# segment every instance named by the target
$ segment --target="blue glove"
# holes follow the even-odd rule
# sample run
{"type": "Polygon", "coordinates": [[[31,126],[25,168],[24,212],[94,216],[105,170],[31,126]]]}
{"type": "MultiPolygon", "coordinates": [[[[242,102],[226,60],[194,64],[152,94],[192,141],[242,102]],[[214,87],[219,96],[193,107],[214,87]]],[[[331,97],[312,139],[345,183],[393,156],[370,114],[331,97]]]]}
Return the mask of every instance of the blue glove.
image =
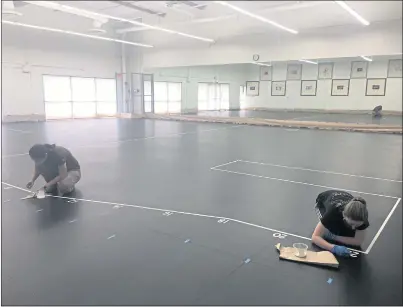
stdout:
{"type": "Polygon", "coordinates": [[[334,245],[332,249],[331,250],[332,253],[339,256],[345,257],[349,257],[351,252],[349,252],[351,251],[344,246],[342,246],[334,245]]]}

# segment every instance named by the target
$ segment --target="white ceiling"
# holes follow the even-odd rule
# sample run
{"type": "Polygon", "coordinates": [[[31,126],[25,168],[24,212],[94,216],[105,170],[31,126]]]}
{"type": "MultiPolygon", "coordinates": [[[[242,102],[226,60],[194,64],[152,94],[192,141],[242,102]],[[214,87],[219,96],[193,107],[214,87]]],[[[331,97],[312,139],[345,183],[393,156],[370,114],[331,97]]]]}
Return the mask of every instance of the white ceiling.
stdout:
{"type": "MultiPolygon", "coordinates": [[[[228,7],[217,4],[212,1],[194,1],[192,2],[205,7],[195,8],[180,1],[123,1],[130,4],[159,13],[159,15],[147,13],[121,5],[118,1],[55,1],[62,4],[118,17],[140,21],[149,24],[208,38],[214,39],[216,44],[232,44],[249,43],[248,38],[252,37],[257,34],[267,34],[267,39],[278,39],[294,35],[250,17],[241,14],[228,7]]],[[[316,33],[327,35],[339,34],[347,31],[359,31],[363,26],[352,16],[332,1],[233,1],[234,5],[298,31],[300,36],[316,33]]],[[[87,18],[23,3],[16,3],[16,9],[24,15],[16,17],[3,16],[3,20],[10,20],[29,24],[87,33],[92,24],[92,20],[87,18]]],[[[118,33],[121,29],[129,29],[125,39],[152,45],[156,48],[193,47],[208,47],[209,43],[142,27],[123,22],[109,21],[104,27],[108,32],[102,36],[117,38],[122,38],[122,34],[118,33]]],[[[402,1],[347,1],[347,4],[372,24],[402,19],[402,1]]],[[[8,29],[15,26],[3,25],[3,36],[8,34],[8,29]]],[[[37,30],[25,29],[20,33],[33,33],[37,30]]],[[[10,34],[15,35],[16,30],[9,30],[10,34]]],[[[25,36],[21,35],[21,41],[25,36]]]]}

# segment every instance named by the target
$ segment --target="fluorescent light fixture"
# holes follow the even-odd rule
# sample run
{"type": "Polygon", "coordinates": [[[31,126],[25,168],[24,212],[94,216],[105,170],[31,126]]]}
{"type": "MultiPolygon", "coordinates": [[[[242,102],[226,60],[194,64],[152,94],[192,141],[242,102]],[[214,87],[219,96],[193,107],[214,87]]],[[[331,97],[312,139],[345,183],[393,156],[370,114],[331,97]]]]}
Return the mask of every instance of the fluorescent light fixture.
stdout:
{"type": "Polygon", "coordinates": [[[370,23],[361,16],[356,12],[349,6],[344,2],[346,1],[333,1],[336,3],[348,12],[358,20],[364,25],[368,26],[370,23]]]}
{"type": "Polygon", "coordinates": [[[58,29],[39,26],[10,21],[2,20],[2,23],[11,25],[24,27],[34,29],[52,32],[61,33],[84,37],[101,40],[110,41],[125,44],[137,46],[142,47],[151,48],[154,46],[122,40],[104,37],[75,32],[58,29]]]}
{"type": "Polygon", "coordinates": [[[373,60],[371,58],[364,56],[359,56],[362,58],[367,61],[372,62],[373,60]]]}
{"type": "Polygon", "coordinates": [[[259,65],[262,66],[266,66],[271,67],[272,65],[271,64],[267,64],[258,62],[251,62],[251,64],[259,65]]]}
{"type": "Polygon", "coordinates": [[[215,3],[220,4],[224,6],[226,6],[238,12],[248,16],[259,20],[263,22],[268,23],[274,26],[291,33],[294,34],[298,34],[298,31],[288,28],[279,24],[275,22],[260,16],[247,11],[231,4],[225,1],[214,1],[215,3]]]}
{"type": "Polygon", "coordinates": [[[313,61],[302,59],[298,60],[301,62],[304,62],[317,65],[318,63],[313,61]]]}
{"type": "Polygon", "coordinates": [[[197,36],[160,27],[147,24],[137,21],[127,19],[113,16],[94,12],[73,7],[49,1],[22,1],[30,4],[48,8],[62,11],[74,14],[79,13],[89,15],[85,17],[91,18],[95,18],[94,17],[110,19],[130,23],[136,25],[145,27],[156,30],[162,31],[167,33],[174,34],[186,37],[208,42],[213,43],[214,41],[213,39],[197,36]]]}

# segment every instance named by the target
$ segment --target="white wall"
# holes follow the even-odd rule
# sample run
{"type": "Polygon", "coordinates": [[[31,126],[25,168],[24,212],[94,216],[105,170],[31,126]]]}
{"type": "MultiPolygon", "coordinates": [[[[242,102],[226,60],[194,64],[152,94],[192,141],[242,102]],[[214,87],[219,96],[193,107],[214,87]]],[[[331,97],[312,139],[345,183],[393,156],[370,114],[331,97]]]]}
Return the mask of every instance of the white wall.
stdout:
{"type": "MultiPolygon", "coordinates": [[[[344,110],[371,110],[378,105],[382,105],[384,110],[395,111],[402,112],[402,78],[387,78],[388,62],[388,58],[374,61],[368,63],[368,69],[367,78],[386,78],[386,91],[385,96],[366,96],[366,79],[350,79],[349,96],[331,96],[331,92],[332,80],[317,80],[317,96],[300,96],[301,85],[301,81],[286,81],[286,96],[271,96],[271,81],[260,81],[260,95],[255,97],[246,96],[245,103],[247,107],[255,107],[275,109],[291,109],[344,110]]],[[[349,79],[351,70],[351,61],[338,61],[334,63],[333,79],[349,79]]],[[[302,80],[316,80],[318,66],[311,64],[302,64],[302,80]]],[[[273,80],[277,81],[286,80],[286,66],[284,62],[273,66],[273,80]]],[[[259,81],[259,67],[251,67],[248,72],[248,77],[253,81],[259,81]]]]}
{"type": "Polygon", "coordinates": [[[3,46],[2,53],[2,119],[6,121],[27,120],[37,119],[42,120],[45,118],[45,110],[43,92],[43,84],[42,75],[46,74],[55,75],[90,77],[111,78],[115,78],[115,73],[121,70],[120,59],[114,56],[100,55],[96,53],[86,52],[80,52],[53,50],[28,49],[17,46],[3,46]]]}
{"type": "Polygon", "coordinates": [[[145,72],[152,73],[154,74],[154,81],[161,81],[182,82],[182,112],[197,111],[198,99],[198,82],[209,82],[230,83],[230,90],[229,97],[231,109],[239,109],[239,102],[240,86],[245,84],[245,78],[246,70],[248,65],[238,64],[233,65],[207,66],[184,67],[153,69],[146,69],[145,72]]]}
{"type": "Polygon", "coordinates": [[[251,35],[247,37],[245,42],[234,45],[217,42],[213,45],[195,49],[158,49],[148,50],[144,57],[144,67],[167,67],[209,65],[218,65],[236,63],[247,63],[252,61],[253,54],[260,54],[260,61],[280,61],[297,60],[302,58],[309,59],[352,57],[360,55],[387,55],[402,52],[402,21],[398,20],[393,22],[372,24],[368,27],[359,27],[355,25],[347,27],[336,27],[325,29],[320,33],[313,32],[302,32],[295,36],[272,37],[265,34],[251,35]]]}

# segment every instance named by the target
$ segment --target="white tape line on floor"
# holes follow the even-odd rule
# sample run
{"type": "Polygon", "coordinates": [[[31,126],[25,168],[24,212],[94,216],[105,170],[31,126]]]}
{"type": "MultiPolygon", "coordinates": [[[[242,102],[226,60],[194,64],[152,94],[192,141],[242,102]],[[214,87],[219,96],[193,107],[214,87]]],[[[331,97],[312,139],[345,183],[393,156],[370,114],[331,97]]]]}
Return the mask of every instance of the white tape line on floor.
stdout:
{"type": "MultiPolygon", "coordinates": [[[[210,218],[216,219],[218,220],[223,219],[231,221],[237,223],[250,226],[261,229],[276,233],[280,233],[299,238],[311,241],[310,238],[282,231],[251,223],[235,219],[219,216],[196,213],[181,211],[172,210],[159,208],[149,207],[119,203],[103,201],[75,198],[59,196],[47,196],[50,197],[57,198],[61,199],[74,200],[85,202],[100,203],[104,204],[113,205],[113,206],[118,205],[124,207],[128,207],[149,210],[158,211],[169,212],[177,214],[194,216],[210,218]]],[[[3,184],[15,187],[15,188],[23,191],[30,192],[30,191],[7,183],[3,182],[3,184]]],[[[360,253],[366,254],[366,252],[352,249],[351,250],[360,253]]]]}

